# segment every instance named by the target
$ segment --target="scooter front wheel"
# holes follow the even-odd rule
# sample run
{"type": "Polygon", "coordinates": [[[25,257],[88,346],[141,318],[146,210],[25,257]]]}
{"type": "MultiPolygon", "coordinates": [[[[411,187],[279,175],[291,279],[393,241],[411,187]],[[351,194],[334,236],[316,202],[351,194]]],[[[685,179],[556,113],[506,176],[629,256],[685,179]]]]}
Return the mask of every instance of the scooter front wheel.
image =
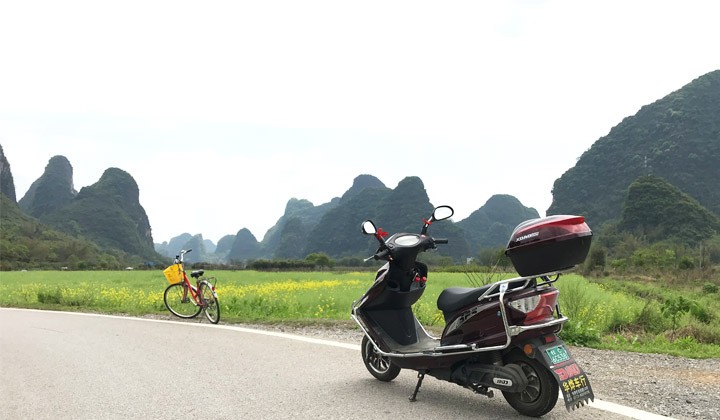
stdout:
{"type": "Polygon", "coordinates": [[[551,411],[554,407],[558,399],[558,393],[559,387],[553,375],[547,368],[537,361],[519,353],[511,353],[505,360],[506,365],[512,363],[518,365],[525,374],[528,380],[528,386],[521,392],[512,392],[502,391],[505,399],[515,410],[524,415],[532,417],[539,417],[551,411]]]}
{"type": "Polygon", "coordinates": [[[364,336],[361,345],[361,351],[364,364],[367,369],[376,379],[387,382],[391,381],[399,375],[401,368],[394,364],[392,362],[389,358],[378,353],[373,344],[368,338],[367,336],[364,336]]]}

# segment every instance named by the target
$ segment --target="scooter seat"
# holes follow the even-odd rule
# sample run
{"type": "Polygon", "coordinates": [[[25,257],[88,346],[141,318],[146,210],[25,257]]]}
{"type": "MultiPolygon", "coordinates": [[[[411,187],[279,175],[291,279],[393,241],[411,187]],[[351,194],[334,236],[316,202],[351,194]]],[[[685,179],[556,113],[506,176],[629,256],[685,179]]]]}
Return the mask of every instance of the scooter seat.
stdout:
{"type": "Polygon", "coordinates": [[[489,289],[493,285],[487,285],[477,288],[452,287],[443,290],[438,297],[437,304],[438,309],[445,313],[452,313],[464,307],[477,303],[479,297],[489,289]]]}

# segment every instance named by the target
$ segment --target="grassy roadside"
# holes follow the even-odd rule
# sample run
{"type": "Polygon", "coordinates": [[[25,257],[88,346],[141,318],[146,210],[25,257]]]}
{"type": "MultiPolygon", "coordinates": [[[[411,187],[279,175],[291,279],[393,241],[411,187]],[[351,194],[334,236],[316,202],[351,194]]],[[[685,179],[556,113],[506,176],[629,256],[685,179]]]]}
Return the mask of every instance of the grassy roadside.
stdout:
{"type": "MultiPolygon", "coordinates": [[[[577,275],[567,275],[555,284],[561,290],[560,307],[570,319],[562,333],[563,338],[572,344],[596,348],[658,353],[695,358],[720,358],[720,302],[718,293],[698,287],[664,288],[655,284],[611,279],[587,279],[577,275]]],[[[372,281],[374,274],[366,272],[333,273],[329,272],[296,272],[216,271],[208,275],[215,275],[224,322],[313,324],[348,323],[351,302],[361,296],[372,281]]],[[[162,295],[167,283],[161,271],[94,271],[72,272],[62,271],[0,272],[0,306],[64,310],[136,315],[167,314],[162,295]]],[[[425,295],[415,306],[414,310],[420,321],[434,331],[441,330],[444,322],[435,304],[438,295],[445,287],[470,285],[467,275],[459,273],[431,273],[425,295]]]]}

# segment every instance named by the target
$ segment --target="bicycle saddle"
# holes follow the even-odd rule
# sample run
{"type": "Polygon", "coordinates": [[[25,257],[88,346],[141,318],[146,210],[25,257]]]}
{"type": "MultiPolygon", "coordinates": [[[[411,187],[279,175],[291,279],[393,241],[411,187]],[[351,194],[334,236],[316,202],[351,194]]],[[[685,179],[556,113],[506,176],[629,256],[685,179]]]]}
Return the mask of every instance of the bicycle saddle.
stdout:
{"type": "Polygon", "coordinates": [[[204,274],[204,270],[195,270],[197,271],[192,271],[191,276],[192,277],[197,279],[198,278],[204,274]]]}

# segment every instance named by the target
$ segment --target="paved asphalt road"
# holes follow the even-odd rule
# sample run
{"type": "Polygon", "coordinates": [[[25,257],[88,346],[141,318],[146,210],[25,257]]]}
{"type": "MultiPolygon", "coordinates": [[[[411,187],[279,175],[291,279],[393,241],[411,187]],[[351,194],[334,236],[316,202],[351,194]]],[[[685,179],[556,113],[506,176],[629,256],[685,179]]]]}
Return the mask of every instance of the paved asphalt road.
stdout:
{"type": "MultiPolygon", "coordinates": [[[[174,322],[53,312],[18,310],[0,308],[0,419],[102,419],[106,418],[179,419],[211,418],[216,419],[470,419],[522,418],[504,401],[499,392],[492,400],[467,390],[429,377],[423,383],[418,402],[410,403],[407,399],[416,381],[413,372],[404,370],[394,382],[384,383],[373,379],[363,366],[356,345],[344,347],[296,340],[284,336],[256,334],[239,328],[212,326],[206,322],[174,322]]],[[[567,414],[561,399],[547,418],[617,419],[626,417],[589,407],[567,414]]]]}

